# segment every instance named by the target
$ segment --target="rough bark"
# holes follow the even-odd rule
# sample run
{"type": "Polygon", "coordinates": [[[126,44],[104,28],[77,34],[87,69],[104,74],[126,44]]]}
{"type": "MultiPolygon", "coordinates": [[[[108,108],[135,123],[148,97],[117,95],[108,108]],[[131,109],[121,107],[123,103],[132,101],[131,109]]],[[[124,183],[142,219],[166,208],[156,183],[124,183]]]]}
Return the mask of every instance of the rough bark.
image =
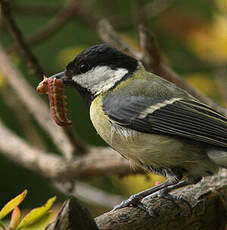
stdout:
{"type": "Polygon", "coordinates": [[[227,228],[227,170],[222,170],[220,173],[212,177],[207,177],[197,184],[192,186],[188,186],[173,193],[174,195],[183,197],[191,206],[191,211],[186,202],[182,202],[181,200],[173,202],[173,201],[162,198],[157,198],[144,200],[144,202],[148,207],[152,208],[153,215],[151,216],[140,208],[133,207],[129,207],[114,211],[111,211],[100,216],[95,219],[98,227],[101,230],[119,230],[117,229],[126,230],[162,230],[166,229],[171,230],[179,229],[190,230],[202,229],[211,230],[223,230],[227,228]]]}

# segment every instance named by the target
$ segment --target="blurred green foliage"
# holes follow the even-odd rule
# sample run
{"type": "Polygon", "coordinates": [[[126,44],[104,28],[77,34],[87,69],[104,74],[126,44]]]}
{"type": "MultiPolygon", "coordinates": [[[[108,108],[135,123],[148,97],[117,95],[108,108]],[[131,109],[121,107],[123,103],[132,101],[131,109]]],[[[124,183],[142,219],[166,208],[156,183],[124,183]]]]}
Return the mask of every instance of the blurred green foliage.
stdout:
{"type": "MultiPolygon", "coordinates": [[[[193,75],[198,79],[202,76],[202,85],[206,84],[207,80],[212,82],[213,76],[213,71],[216,66],[216,62],[210,62],[199,54],[198,50],[194,50],[190,44],[192,38],[205,28],[209,28],[217,19],[216,15],[225,15],[220,10],[214,1],[200,0],[153,0],[136,1],[134,0],[93,0],[92,12],[115,21],[113,26],[125,37],[133,41],[135,48],[138,48],[137,42],[138,38],[135,24],[138,7],[137,2],[144,3],[144,6],[153,6],[160,7],[160,13],[150,12],[152,16],[148,17],[147,23],[156,36],[163,54],[164,60],[179,73],[190,80],[193,75]],[[162,8],[162,4],[168,6],[162,8]]],[[[49,75],[63,70],[64,65],[82,49],[98,43],[102,42],[93,28],[74,17],[59,30],[47,39],[33,46],[32,49],[39,60],[42,67],[46,70],[49,75]]],[[[0,182],[2,180],[0,194],[0,207],[11,197],[26,188],[29,189],[32,202],[38,204],[52,195],[54,191],[45,180],[27,170],[20,167],[9,161],[0,155],[0,182]]],[[[75,90],[71,89],[66,89],[68,100],[69,117],[73,120],[73,127],[84,141],[90,144],[101,145],[106,145],[97,134],[89,120],[88,112],[86,107],[75,90]]],[[[47,15],[41,12],[26,13],[16,7],[13,13],[18,25],[25,37],[35,33],[45,26],[55,15],[47,15]]],[[[0,84],[0,116],[7,126],[23,138],[27,138],[23,124],[18,120],[18,116],[14,109],[8,104],[6,91],[11,92],[7,84],[0,84]]],[[[29,8],[31,6],[42,6],[47,9],[56,8],[60,11],[65,3],[63,0],[56,0],[52,1],[40,0],[33,1],[27,0],[14,0],[11,4],[29,8]]],[[[38,77],[31,73],[23,56],[18,53],[13,53],[13,59],[18,68],[24,75],[29,83],[35,88],[40,80],[38,77]]],[[[110,178],[99,178],[92,182],[107,190],[113,192],[120,191],[124,192],[124,188],[117,188],[122,185],[117,184],[110,178]]],[[[32,118],[30,118],[34,128],[41,137],[41,141],[45,148],[53,152],[57,152],[55,147],[32,118]]],[[[4,23],[0,23],[0,41],[6,49],[10,47],[14,40],[8,32],[4,23]]],[[[216,99],[220,99],[220,95],[215,91],[218,89],[210,87],[210,92],[205,92],[216,99]]],[[[192,81],[195,87],[202,89],[199,81],[192,81]]],[[[219,65],[226,63],[227,57],[223,60],[219,65]]],[[[47,103],[47,98],[43,96],[42,97],[47,103]]],[[[203,46],[202,42],[198,46],[203,46]]],[[[30,205],[29,200],[26,205],[30,205]]]]}

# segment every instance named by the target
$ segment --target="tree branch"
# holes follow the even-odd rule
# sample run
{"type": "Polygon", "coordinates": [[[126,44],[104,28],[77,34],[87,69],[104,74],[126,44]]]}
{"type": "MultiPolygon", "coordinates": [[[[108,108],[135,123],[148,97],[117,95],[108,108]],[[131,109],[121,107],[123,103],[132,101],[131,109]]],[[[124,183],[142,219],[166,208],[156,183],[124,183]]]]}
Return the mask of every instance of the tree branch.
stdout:
{"type": "Polygon", "coordinates": [[[165,11],[171,6],[174,1],[175,0],[155,0],[147,4],[142,8],[144,8],[143,10],[145,18],[149,19],[155,17],[165,11]]]}
{"type": "Polygon", "coordinates": [[[146,212],[139,208],[131,207],[124,208],[115,211],[111,211],[100,216],[95,219],[99,230],[129,230],[133,229],[142,230],[160,230],[169,229],[167,230],[184,229],[190,230],[199,229],[204,229],[208,230],[219,229],[225,229],[227,226],[227,170],[221,170],[220,173],[214,176],[205,178],[199,183],[192,186],[188,186],[173,193],[173,194],[186,200],[191,206],[192,210],[190,211],[188,204],[181,200],[173,201],[162,198],[146,199],[143,201],[148,208],[152,209],[153,215],[151,216],[146,212]]]}
{"type": "Polygon", "coordinates": [[[144,25],[140,25],[139,28],[139,38],[140,46],[142,50],[142,55],[141,59],[148,71],[158,74],[160,73],[160,66],[163,61],[162,59],[161,52],[159,48],[158,43],[155,37],[144,25]]]}
{"type": "MultiPolygon", "coordinates": [[[[0,152],[12,161],[36,173],[40,174],[44,177],[52,180],[61,182],[67,181],[82,180],[90,179],[94,177],[113,175],[124,175],[131,174],[132,172],[128,161],[120,156],[119,154],[110,148],[100,147],[90,147],[87,154],[74,160],[68,161],[64,160],[63,158],[52,153],[47,153],[43,151],[31,146],[25,141],[14,134],[4,126],[0,120],[0,152]]],[[[133,173],[139,173],[144,172],[139,168],[136,172],[134,169],[133,173]]]]}
{"type": "Polygon", "coordinates": [[[133,48],[125,41],[119,36],[110,23],[105,19],[101,19],[103,20],[100,20],[97,26],[97,31],[101,39],[106,42],[126,53],[134,57],[139,60],[141,59],[141,53],[137,51],[133,48]]]}

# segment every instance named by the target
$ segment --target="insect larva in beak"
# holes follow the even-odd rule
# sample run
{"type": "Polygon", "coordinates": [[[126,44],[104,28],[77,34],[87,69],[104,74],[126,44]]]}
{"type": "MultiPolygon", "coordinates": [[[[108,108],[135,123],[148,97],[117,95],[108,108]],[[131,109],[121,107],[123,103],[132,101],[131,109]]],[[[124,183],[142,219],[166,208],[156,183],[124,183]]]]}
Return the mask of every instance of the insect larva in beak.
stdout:
{"type": "Polygon", "coordinates": [[[43,81],[40,82],[36,89],[40,94],[48,94],[48,78],[46,77],[44,77],[43,81]]]}
{"type": "Polygon", "coordinates": [[[48,94],[49,99],[50,109],[52,116],[56,123],[61,126],[70,125],[72,122],[67,117],[66,113],[67,109],[65,108],[66,104],[65,100],[66,96],[64,96],[64,93],[63,82],[61,79],[57,79],[52,77],[48,78],[44,78],[43,82],[40,82],[37,88],[37,91],[41,94],[48,94]]]}

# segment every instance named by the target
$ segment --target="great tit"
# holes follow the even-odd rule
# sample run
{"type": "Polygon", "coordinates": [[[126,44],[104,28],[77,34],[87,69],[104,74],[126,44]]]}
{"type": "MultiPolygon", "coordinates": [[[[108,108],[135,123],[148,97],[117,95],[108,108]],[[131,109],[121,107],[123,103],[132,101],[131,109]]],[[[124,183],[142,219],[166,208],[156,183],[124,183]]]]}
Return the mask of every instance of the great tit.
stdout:
{"type": "Polygon", "coordinates": [[[100,44],[88,48],[75,57],[66,67],[65,71],[53,76],[63,80],[64,84],[74,86],[79,92],[89,108],[90,118],[99,135],[114,149],[133,164],[149,171],[165,176],[167,180],[163,183],[134,195],[115,208],[121,208],[126,206],[135,205],[143,198],[159,191],[169,191],[190,184],[199,182],[203,176],[213,175],[221,167],[227,168],[227,118],[208,106],[202,103],[185,91],[174,84],[152,73],[146,71],[142,64],[135,59],[106,44],[100,44]]]}

